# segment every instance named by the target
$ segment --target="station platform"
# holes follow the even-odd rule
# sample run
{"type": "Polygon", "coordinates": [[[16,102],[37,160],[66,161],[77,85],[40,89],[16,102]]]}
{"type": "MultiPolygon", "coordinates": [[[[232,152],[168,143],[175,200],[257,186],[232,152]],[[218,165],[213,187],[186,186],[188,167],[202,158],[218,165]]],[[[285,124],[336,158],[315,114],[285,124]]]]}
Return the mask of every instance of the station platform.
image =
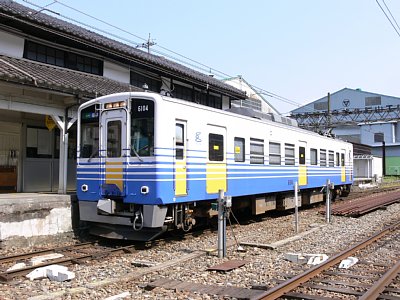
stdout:
{"type": "Polygon", "coordinates": [[[68,232],[72,232],[74,227],[79,223],[79,216],[76,194],[70,194],[64,195],[48,193],[9,193],[7,194],[0,194],[0,242],[17,238],[28,238],[38,236],[42,236],[55,235],[68,232]]]}

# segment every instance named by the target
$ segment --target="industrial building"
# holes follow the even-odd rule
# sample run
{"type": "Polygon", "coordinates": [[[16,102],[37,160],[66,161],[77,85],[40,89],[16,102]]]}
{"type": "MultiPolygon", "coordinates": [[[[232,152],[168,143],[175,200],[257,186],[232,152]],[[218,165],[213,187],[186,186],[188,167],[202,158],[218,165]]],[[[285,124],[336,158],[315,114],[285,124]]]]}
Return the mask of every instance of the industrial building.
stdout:
{"type": "Polygon", "coordinates": [[[345,88],[343,89],[318,99],[292,111],[290,116],[298,121],[299,126],[305,128],[316,131],[331,132],[341,139],[356,143],[371,146],[371,157],[366,156],[363,158],[372,160],[373,156],[382,157],[384,175],[400,175],[400,98],[376,93],[367,92],[360,89],[355,89],[345,88]]]}

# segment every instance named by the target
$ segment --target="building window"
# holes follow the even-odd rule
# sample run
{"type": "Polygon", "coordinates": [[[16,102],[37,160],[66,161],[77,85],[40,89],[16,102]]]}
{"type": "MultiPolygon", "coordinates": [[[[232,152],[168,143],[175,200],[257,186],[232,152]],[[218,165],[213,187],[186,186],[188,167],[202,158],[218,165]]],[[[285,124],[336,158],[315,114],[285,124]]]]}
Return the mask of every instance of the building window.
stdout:
{"type": "Polygon", "coordinates": [[[374,142],[376,143],[383,142],[384,140],[384,133],[374,133],[374,142]]]}
{"type": "Polygon", "coordinates": [[[174,84],[173,95],[176,99],[177,98],[189,101],[194,101],[193,92],[193,88],[191,88],[184,86],[176,84],[174,84]]]}
{"type": "Polygon", "coordinates": [[[329,167],[334,167],[334,151],[329,151],[328,156],[328,161],[329,167]]]}
{"type": "Polygon", "coordinates": [[[250,138],[250,163],[253,164],[264,164],[264,141],[261,139],[250,138]]]}
{"type": "Polygon", "coordinates": [[[317,110],[328,110],[328,102],[318,102],[314,103],[314,109],[317,110]]]}
{"type": "Polygon", "coordinates": [[[52,147],[51,140],[52,132],[45,128],[27,127],[27,139],[26,158],[52,158],[52,147]]]}
{"type": "Polygon", "coordinates": [[[326,165],[326,150],[321,149],[320,152],[320,165],[321,167],[325,167],[326,165]]]}
{"type": "Polygon", "coordinates": [[[281,163],[281,154],[280,143],[269,142],[269,164],[272,165],[280,165],[281,163]]]}
{"type": "Polygon", "coordinates": [[[365,97],[365,106],[372,106],[381,105],[381,97],[379,96],[375,96],[373,97],[365,97]]]}
{"type": "Polygon", "coordinates": [[[93,58],[62,50],[30,41],[25,41],[24,54],[24,58],[40,62],[70,69],[84,72],[97,75],[103,75],[103,61],[93,58]]]}
{"type": "Polygon", "coordinates": [[[317,149],[315,149],[311,148],[310,151],[310,164],[312,165],[316,165],[318,164],[317,149]]]}
{"type": "Polygon", "coordinates": [[[216,134],[210,133],[209,136],[209,160],[212,161],[223,161],[224,159],[224,139],[223,135],[216,134]]]}
{"type": "Polygon", "coordinates": [[[294,144],[285,144],[285,165],[295,165],[295,148],[294,144]]]}
{"type": "Polygon", "coordinates": [[[234,137],[234,158],[235,162],[244,162],[245,160],[245,139],[243,138],[234,137]]]}
{"type": "Polygon", "coordinates": [[[161,89],[161,80],[156,77],[156,75],[154,75],[153,79],[152,77],[141,74],[137,71],[131,71],[130,74],[130,84],[137,87],[142,88],[146,84],[148,88],[148,90],[155,92],[159,92],[161,89]]]}

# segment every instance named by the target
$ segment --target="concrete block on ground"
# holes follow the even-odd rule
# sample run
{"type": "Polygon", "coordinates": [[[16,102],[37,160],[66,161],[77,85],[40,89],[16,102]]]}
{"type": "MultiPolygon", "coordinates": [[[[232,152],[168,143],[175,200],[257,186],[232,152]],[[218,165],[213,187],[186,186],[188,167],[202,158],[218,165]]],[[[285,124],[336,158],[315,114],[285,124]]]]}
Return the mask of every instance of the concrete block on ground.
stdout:
{"type": "Polygon", "coordinates": [[[355,257],[349,257],[341,261],[340,265],[339,263],[339,268],[346,269],[347,269],[354,265],[358,262],[358,259],[355,257]]]}
{"type": "Polygon", "coordinates": [[[36,256],[30,259],[30,265],[33,266],[39,265],[45,261],[51,260],[63,257],[64,256],[63,254],[55,253],[51,253],[49,254],[38,256],[36,256]]]}
{"type": "Polygon", "coordinates": [[[316,265],[320,264],[325,261],[329,258],[326,254],[304,254],[304,255],[307,260],[307,264],[312,265],[316,265]]]}
{"type": "Polygon", "coordinates": [[[303,264],[307,262],[307,259],[300,253],[292,253],[288,252],[290,253],[285,253],[284,256],[286,260],[296,263],[300,263],[303,264]]]}
{"type": "Polygon", "coordinates": [[[56,265],[50,265],[52,266],[48,266],[46,270],[46,274],[49,279],[53,281],[63,282],[64,281],[70,280],[74,278],[75,278],[75,273],[70,271],[68,271],[68,268],[64,266],[56,265]]]}
{"type": "Polygon", "coordinates": [[[46,268],[48,267],[40,267],[42,268],[37,268],[32,271],[28,274],[25,276],[28,278],[32,281],[36,279],[42,279],[47,277],[46,268]]]}
{"type": "Polygon", "coordinates": [[[22,262],[18,263],[17,263],[11,267],[6,270],[7,272],[10,271],[21,269],[26,267],[26,264],[22,262]]]}

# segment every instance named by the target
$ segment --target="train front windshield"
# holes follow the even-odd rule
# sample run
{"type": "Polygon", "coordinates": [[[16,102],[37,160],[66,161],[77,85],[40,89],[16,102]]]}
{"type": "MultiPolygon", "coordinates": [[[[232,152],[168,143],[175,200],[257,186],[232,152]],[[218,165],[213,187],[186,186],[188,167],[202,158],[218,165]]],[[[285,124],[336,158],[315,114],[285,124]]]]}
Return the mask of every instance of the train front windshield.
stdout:
{"type": "Polygon", "coordinates": [[[154,102],[150,100],[140,99],[132,99],[131,120],[131,156],[154,156],[154,102]]]}
{"type": "Polygon", "coordinates": [[[99,156],[99,113],[95,109],[95,105],[86,108],[82,111],[81,116],[81,149],[80,158],[94,158],[99,156]]]}

